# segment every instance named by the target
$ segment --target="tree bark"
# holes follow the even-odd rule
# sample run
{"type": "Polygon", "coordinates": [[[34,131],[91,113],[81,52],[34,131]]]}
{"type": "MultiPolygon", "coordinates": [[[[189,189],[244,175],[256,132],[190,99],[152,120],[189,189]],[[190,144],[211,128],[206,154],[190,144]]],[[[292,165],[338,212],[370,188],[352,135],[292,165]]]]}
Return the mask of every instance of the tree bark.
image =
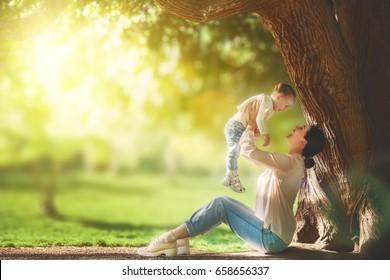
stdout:
{"type": "Polygon", "coordinates": [[[307,178],[301,187],[299,192],[298,207],[296,217],[297,223],[297,227],[294,238],[294,242],[311,243],[316,243],[322,248],[330,250],[341,251],[351,251],[354,249],[351,236],[344,234],[347,232],[347,228],[342,226],[342,224],[337,224],[337,212],[333,207],[326,194],[321,187],[316,175],[314,168],[307,170],[307,178]]]}
{"type": "Polygon", "coordinates": [[[186,19],[196,22],[206,22],[212,20],[224,18],[246,12],[253,12],[257,10],[267,1],[239,0],[215,0],[211,1],[205,0],[189,0],[183,1],[161,0],[154,0],[162,9],[186,19]]]}
{"type": "Polygon", "coordinates": [[[22,40],[29,39],[43,32],[59,15],[73,0],[47,0],[42,2],[38,9],[26,17],[5,21],[0,21],[0,40],[22,40]]]}
{"type": "Polygon", "coordinates": [[[380,177],[385,178],[385,181],[390,182],[390,170],[388,144],[390,140],[390,91],[387,85],[390,78],[390,53],[389,49],[390,41],[390,15],[390,2],[377,0],[373,1],[365,0],[360,1],[355,0],[351,1],[334,1],[337,17],[341,27],[345,40],[348,44],[354,65],[355,74],[357,77],[357,89],[356,93],[362,101],[366,119],[369,125],[370,140],[372,149],[369,151],[371,156],[372,162],[369,163],[376,171],[380,177]]]}
{"type": "Polygon", "coordinates": [[[367,168],[364,175],[358,174],[359,181],[364,182],[367,187],[356,192],[355,199],[349,210],[355,222],[355,226],[360,230],[359,246],[365,249],[363,253],[377,257],[385,255],[389,256],[390,248],[389,218],[390,206],[389,188],[390,182],[390,154],[388,146],[390,142],[390,91],[387,84],[390,79],[390,53],[389,49],[390,41],[390,16],[390,2],[377,0],[372,1],[366,0],[341,1],[337,0],[335,4],[335,11],[345,38],[351,52],[357,83],[357,95],[362,101],[367,123],[370,143],[369,148],[366,153],[367,168]]]}

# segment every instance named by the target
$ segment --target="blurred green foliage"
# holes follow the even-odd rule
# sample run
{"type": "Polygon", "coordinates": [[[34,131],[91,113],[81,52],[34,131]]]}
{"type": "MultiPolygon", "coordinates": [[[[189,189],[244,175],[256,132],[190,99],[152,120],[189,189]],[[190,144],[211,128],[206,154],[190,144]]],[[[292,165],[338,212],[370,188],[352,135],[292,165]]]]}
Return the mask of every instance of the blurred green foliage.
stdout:
{"type": "MultiPolygon", "coordinates": [[[[242,180],[248,191],[244,194],[237,194],[219,184],[225,169],[226,146],[223,131],[224,124],[235,112],[235,106],[250,96],[261,92],[269,93],[279,81],[290,82],[282,58],[269,33],[260,23],[257,15],[247,14],[202,24],[193,23],[164,12],[150,0],[108,1],[83,0],[73,2],[47,30],[38,36],[24,41],[0,41],[0,195],[4,203],[0,203],[1,231],[0,246],[97,245],[120,246],[146,244],[156,235],[180,223],[202,205],[215,196],[227,194],[253,207],[255,182],[260,170],[244,159],[238,159],[242,180]],[[44,213],[54,215],[50,218],[41,215],[42,209],[48,209],[44,213]]],[[[271,137],[270,151],[287,152],[283,137],[296,125],[304,122],[298,102],[286,112],[275,114],[269,122],[271,137]]],[[[192,242],[196,248],[223,251],[248,248],[237,237],[223,227],[192,242]]],[[[9,20],[28,15],[41,3],[37,0],[0,0],[0,20],[9,20]]]]}
{"type": "MultiPolygon", "coordinates": [[[[235,112],[235,106],[248,97],[261,92],[270,93],[274,85],[280,81],[289,82],[283,62],[270,34],[260,23],[257,15],[247,14],[202,24],[193,23],[164,12],[151,1],[74,1],[44,33],[30,40],[18,42],[0,41],[0,168],[4,170],[23,168],[33,169],[37,165],[54,162],[63,167],[94,170],[126,171],[144,169],[172,172],[183,171],[224,172],[225,145],[223,127],[228,118],[235,112]]],[[[304,122],[298,104],[288,112],[276,114],[270,122],[272,144],[269,150],[284,151],[283,135],[287,134],[295,124],[304,122]]],[[[1,20],[16,18],[29,14],[41,1],[1,1],[1,20]]]]}

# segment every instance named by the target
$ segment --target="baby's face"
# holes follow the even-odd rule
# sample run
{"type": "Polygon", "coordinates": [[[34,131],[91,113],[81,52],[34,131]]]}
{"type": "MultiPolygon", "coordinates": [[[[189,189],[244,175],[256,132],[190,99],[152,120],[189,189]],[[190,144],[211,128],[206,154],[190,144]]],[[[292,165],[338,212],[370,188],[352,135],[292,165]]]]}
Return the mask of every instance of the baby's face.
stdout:
{"type": "Polygon", "coordinates": [[[291,94],[286,96],[280,93],[276,93],[273,100],[274,100],[273,107],[274,111],[278,112],[281,111],[285,111],[285,110],[293,105],[295,100],[294,96],[292,95],[291,94]]]}

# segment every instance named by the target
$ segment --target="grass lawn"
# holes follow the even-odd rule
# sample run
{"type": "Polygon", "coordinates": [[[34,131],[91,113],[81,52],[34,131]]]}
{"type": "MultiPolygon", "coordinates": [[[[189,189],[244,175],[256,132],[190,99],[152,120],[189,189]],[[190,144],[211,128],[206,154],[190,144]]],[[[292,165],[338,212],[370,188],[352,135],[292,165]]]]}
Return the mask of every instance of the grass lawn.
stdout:
{"type": "MultiPolygon", "coordinates": [[[[255,185],[256,177],[245,177],[241,179],[247,190],[245,194],[238,194],[221,185],[219,176],[185,175],[178,175],[173,181],[161,174],[136,173],[124,176],[108,174],[88,174],[82,173],[64,174],[60,177],[55,198],[55,204],[60,215],[57,219],[43,216],[39,206],[41,197],[40,191],[30,175],[21,173],[0,174],[0,247],[39,246],[68,245],[91,246],[139,246],[149,243],[156,236],[180,224],[196,210],[214,197],[222,195],[228,195],[241,201],[253,208],[255,199],[255,185]]],[[[230,231],[227,226],[223,225],[208,234],[191,239],[191,246],[196,249],[219,251],[228,251],[245,250],[251,248],[230,231]]]]}

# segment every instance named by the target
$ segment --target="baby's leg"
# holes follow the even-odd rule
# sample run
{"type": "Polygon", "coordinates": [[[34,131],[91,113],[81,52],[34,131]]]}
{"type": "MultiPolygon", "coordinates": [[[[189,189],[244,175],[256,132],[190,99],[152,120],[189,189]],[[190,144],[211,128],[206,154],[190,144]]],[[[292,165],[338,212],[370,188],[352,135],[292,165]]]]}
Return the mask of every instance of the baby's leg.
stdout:
{"type": "Polygon", "coordinates": [[[238,164],[237,164],[240,152],[240,139],[245,129],[245,128],[241,122],[230,120],[225,127],[224,131],[227,143],[226,168],[225,176],[222,181],[222,184],[229,187],[233,190],[240,193],[244,192],[246,190],[242,186],[240,181],[238,177],[238,164]]]}
{"type": "Polygon", "coordinates": [[[237,163],[240,151],[240,139],[245,129],[242,123],[234,120],[229,120],[225,127],[224,132],[227,144],[226,167],[226,173],[237,172],[238,168],[237,163]]]}

